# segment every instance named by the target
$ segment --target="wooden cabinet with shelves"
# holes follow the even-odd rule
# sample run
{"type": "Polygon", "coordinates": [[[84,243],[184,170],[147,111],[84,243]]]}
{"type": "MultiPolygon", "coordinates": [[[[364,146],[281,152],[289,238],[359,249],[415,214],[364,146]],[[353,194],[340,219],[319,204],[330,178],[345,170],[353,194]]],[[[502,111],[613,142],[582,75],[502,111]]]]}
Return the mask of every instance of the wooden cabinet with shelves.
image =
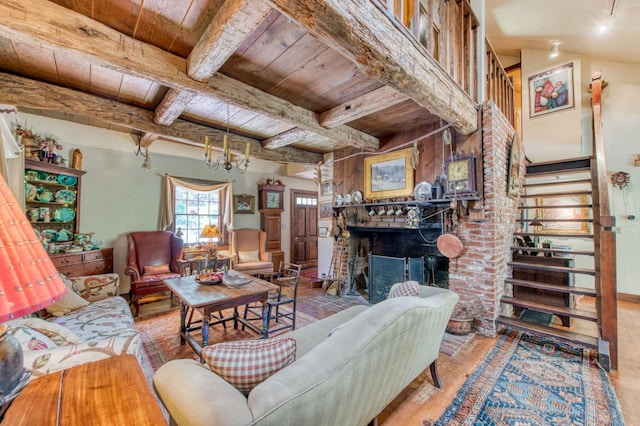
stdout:
{"type": "MultiPolygon", "coordinates": [[[[518,286],[513,286],[513,294],[515,298],[535,301],[553,306],[568,307],[572,307],[574,299],[572,294],[518,286]]],[[[569,286],[573,286],[573,275],[567,272],[548,271],[540,269],[513,267],[513,277],[516,279],[556,285],[569,286]]],[[[539,264],[547,266],[574,267],[574,259],[571,257],[548,257],[539,255],[513,254],[513,262],[521,262],[539,264]]],[[[566,316],[559,316],[564,326],[570,326],[570,318],[566,316]]],[[[520,314],[521,308],[515,308],[516,314],[520,314]]]]}
{"type": "Polygon", "coordinates": [[[52,242],[59,243],[73,241],[73,234],[79,233],[80,214],[81,178],[86,172],[37,161],[25,160],[25,212],[35,230],[52,242]]]}
{"type": "Polygon", "coordinates": [[[105,248],[103,249],[70,253],[50,254],[53,263],[59,272],[71,277],[109,273],[113,272],[113,248],[105,248]]]}

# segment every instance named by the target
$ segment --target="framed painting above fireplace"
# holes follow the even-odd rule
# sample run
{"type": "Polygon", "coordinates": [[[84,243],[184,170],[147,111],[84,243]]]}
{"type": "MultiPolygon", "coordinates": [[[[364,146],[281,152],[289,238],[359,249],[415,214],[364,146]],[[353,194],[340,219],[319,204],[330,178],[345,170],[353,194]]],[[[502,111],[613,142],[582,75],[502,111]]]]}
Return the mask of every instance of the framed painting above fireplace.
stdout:
{"type": "Polygon", "coordinates": [[[364,198],[368,200],[397,197],[404,197],[412,194],[414,185],[413,168],[411,164],[412,148],[401,150],[380,155],[364,158],[365,175],[364,198]]]}

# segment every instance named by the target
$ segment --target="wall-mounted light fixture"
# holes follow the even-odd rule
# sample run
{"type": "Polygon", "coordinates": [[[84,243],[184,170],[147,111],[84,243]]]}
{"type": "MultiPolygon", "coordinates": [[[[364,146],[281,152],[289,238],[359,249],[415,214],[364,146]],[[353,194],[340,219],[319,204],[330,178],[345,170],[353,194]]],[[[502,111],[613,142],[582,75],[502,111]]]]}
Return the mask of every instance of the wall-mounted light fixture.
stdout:
{"type": "Polygon", "coordinates": [[[554,58],[558,56],[559,52],[559,47],[560,41],[556,40],[553,40],[551,41],[552,45],[551,51],[549,56],[550,58],[554,58]]]}
{"type": "Polygon", "coordinates": [[[138,144],[136,152],[135,150],[134,152],[136,156],[142,155],[144,158],[144,160],[141,166],[141,168],[145,171],[151,170],[153,166],[152,165],[150,159],[148,148],[149,147],[145,147],[144,153],[141,146],[141,142],[142,136],[140,133],[138,136],[138,144]]]}

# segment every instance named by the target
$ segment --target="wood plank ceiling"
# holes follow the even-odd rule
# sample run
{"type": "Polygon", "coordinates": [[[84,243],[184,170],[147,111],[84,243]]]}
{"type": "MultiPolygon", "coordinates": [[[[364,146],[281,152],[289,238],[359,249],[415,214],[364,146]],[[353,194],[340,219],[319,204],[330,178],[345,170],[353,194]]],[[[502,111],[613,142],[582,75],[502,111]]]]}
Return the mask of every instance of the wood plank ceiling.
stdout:
{"type": "Polygon", "coordinates": [[[371,151],[378,150],[380,138],[441,119],[408,95],[363,71],[357,62],[325,37],[310,34],[308,25],[302,25],[274,8],[274,4],[292,2],[253,0],[0,0],[0,101],[17,105],[24,111],[140,135],[147,145],[160,138],[184,144],[203,145],[205,135],[212,140],[215,148],[221,149],[223,132],[230,128],[230,145],[235,152],[242,152],[249,142],[252,156],[273,161],[315,163],[321,160],[321,154],[348,147],[371,151]]]}

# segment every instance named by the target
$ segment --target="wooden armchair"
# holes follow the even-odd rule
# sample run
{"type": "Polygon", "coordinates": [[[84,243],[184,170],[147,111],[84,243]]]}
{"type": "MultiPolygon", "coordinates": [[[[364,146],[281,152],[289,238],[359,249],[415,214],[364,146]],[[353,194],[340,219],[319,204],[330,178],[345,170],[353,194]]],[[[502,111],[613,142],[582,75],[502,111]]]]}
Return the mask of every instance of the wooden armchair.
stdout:
{"type": "Polygon", "coordinates": [[[274,272],[271,253],[266,251],[266,233],[258,229],[242,228],[233,231],[231,237],[231,252],[233,269],[250,275],[267,274],[274,272]]]}
{"type": "Polygon", "coordinates": [[[149,294],[169,291],[164,283],[165,279],[181,277],[179,262],[182,256],[183,241],[170,231],[146,231],[144,232],[134,232],[127,234],[127,244],[128,250],[126,263],[125,274],[131,277],[130,299],[134,309],[134,316],[138,315],[140,299],[149,294]]]}

